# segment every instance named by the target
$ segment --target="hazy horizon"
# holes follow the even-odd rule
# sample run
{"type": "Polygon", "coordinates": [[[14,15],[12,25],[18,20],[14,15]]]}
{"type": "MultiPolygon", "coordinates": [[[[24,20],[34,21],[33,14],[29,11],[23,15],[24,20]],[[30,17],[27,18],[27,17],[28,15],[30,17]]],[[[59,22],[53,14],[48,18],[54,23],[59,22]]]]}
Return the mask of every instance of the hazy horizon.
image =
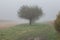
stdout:
{"type": "Polygon", "coordinates": [[[45,21],[54,20],[56,18],[56,14],[60,11],[60,7],[59,3],[60,5],[60,0],[0,0],[0,20],[9,20],[20,21],[22,23],[23,22],[27,22],[27,20],[26,20],[19,18],[21,19],[18,18],[17,13],[18,9],[23,5],[27,5],[31,6],[32,5],[36,5],[40,7],[42,7],[43,11],[45,15],[41,18],[42,19],[37,21],[41,22],[39,21],[45,21]]]}

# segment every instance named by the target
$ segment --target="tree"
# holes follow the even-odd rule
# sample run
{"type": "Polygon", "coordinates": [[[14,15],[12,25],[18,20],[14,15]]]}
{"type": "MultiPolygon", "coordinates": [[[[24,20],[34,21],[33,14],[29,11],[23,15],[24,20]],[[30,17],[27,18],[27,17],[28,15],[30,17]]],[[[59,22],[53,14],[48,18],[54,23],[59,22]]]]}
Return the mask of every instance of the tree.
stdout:
{"type": "Polygon", "coordinates": [[[42,9],[36,6],[22,6],[20,10],[19,8],[18,15],[18,16],[22,18],[30,20],[29,21],[30,26],[34,21],[43,15],[42,9]]]}
{"type": "Polygon", "coordinates": [[[59,14],[58,14],[56,19],[55,22],[55,27],[56,31],[60,32],[60,11],[59,14]]]}

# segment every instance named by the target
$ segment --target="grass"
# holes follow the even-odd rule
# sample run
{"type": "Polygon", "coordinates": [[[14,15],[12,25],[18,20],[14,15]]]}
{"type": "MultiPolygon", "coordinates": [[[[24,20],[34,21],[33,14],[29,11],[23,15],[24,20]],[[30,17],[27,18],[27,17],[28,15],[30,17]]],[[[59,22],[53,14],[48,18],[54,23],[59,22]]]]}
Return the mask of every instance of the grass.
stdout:
{"type": "Polygon", "coordinates": [[[0,40],[25,40],[30,37],[33,37],[34,38],[38,36],[41,36],[42,39],[44,35],[46,39],[47,37],[47,40],[59,40],[59,38],[57,38],[56,34],[57,36],[57,34],[53,26],[48,25],[44,24],[40,24],[28,25],[24,24],[26,25],[21,24],[23,25],[17,25],[17,26],[6,29],[1,29],[0,32],[0,40]]]}

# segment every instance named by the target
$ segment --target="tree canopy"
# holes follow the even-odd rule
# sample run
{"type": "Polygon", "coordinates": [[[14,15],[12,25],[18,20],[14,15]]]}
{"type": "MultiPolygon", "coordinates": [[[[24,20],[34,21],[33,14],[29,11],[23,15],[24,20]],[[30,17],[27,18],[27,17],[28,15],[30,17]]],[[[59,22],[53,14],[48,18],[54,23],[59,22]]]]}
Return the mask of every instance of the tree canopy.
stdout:
{"type": "Polygon", "coordinates": [[[43,15],[42,9],[37,6],[23,6],[19,9],[18,14],[18,16],[22,18],[27,19],[30,21],[30,24],[37,19],[43,15]]]}

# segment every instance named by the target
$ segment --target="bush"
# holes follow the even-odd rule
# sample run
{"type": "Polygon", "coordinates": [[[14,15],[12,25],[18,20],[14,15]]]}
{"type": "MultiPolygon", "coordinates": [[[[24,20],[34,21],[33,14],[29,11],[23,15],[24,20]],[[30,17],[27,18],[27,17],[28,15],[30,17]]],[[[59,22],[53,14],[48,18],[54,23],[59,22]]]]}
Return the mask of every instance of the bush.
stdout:
{"type": "Polygon", "coordinates": [[[60,32],[60,11],[59,14],[58,14],[56,19],[55,22],[55,27],[56,31],[60,32]]]}

